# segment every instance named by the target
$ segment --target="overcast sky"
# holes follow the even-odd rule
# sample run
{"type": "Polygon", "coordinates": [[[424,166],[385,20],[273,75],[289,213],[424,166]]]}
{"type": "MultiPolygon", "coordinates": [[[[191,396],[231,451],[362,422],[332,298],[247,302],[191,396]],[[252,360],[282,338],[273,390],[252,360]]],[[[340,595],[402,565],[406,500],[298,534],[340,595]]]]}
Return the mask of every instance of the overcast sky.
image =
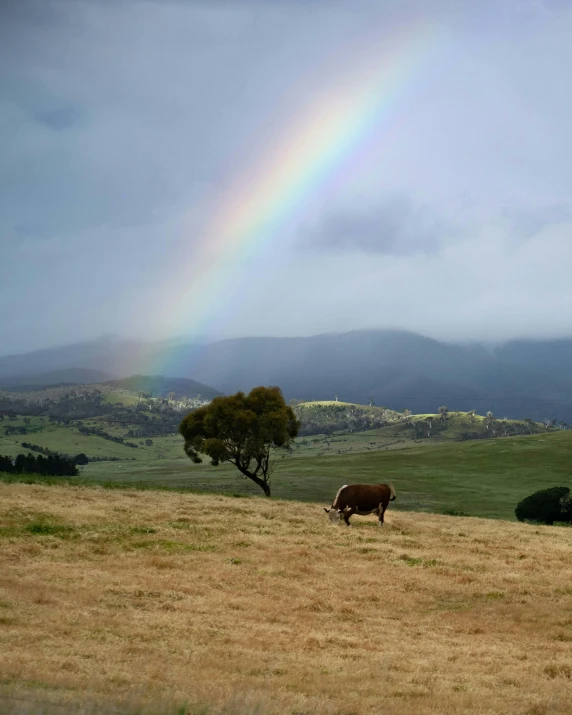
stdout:
{"type": "MultiPolygon", "coordinates": [[[[401,327],[444,339],[500,340],[517,336],[572,335],[572,3],[567,0],[242,0],[1,0],[0,13],[0,355],[111,334],[142,338],[299,335],[373,327],[401,327]],[[302,190],[297,201],[253,241],[224,265],[227,224],[223,221],[206,263],[205,243],[230,201],[256,203],[267,175],[276,170],[275,147],[296,146],[301,121],[320,125],[318,97],[335,94],[348,112],[365,75],[375,75],[377,65],[395,70],[391,100],[369,131],[354,140],[343,159],[302,190]]],[[[380,105],[389,93],[380,78],[380,105]]]]}

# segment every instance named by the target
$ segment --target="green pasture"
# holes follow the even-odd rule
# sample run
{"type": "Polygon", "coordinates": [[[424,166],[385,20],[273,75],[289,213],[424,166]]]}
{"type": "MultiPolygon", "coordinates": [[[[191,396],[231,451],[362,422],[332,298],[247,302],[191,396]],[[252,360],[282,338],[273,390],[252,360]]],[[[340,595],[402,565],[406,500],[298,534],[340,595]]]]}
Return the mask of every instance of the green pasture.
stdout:
{"type": "MultiPolygon", "coordinates": [[[[347,483],[393,481],[399,497],[390,508],[439,512],[452,510],[482,517],[514,519],[514,507],[525,496],[539,489],[557,485],[572,486],[572,431],[556,433],[456,443],[439,443],[420,446],[414,445],[402,449],[339,455],[278,455],[272,483],[273,497],[329,504],[338,488],[347,483]]],[[[258,488],[247,480],[239,479],[234,469],[227,465],[213,467],[208,464],[194,465],[180,451],[179,457],[144,461],[91,463],[82,469],[82,477],[91,481],[139,484],[148,486],[179,487],[195,490],[260,495],[258,488]]]]}
{"type": "Polygon", "coordinates": [[[128,447],[96,435],[86,435],[80,434],[76,425],[65,426],[52,424],[45,418],[32,417],[26,426],[22,417],[11,420],[5,420],[0,423],[0,454],[15,456],[19,453],[30,451],[22,446],[22,441],[67,454],[74,455],[82,452],[91,457],[118,457],[129,461],[146,462],[182,455],[183,440],[177,435],[152,438],[153,445],[148,448],[145,444],[145,438],[125,437],[128,430],[113,422],[109,423],[105,418],[84,420],[84,426],[91,428],[99,428],[114,436],[123,436],[128,441],[137,444],[137,448],[128,447]],[[5,426],[24,426],[28,429],[28,434],[5,434],[5,426]]]}
{"type": "Polygon", "coordinates": [[[139,396],[128,390],[115,389],[117,390],[110,391],[106,393],[104,398],[106,403],[113,405],[121,404],[127,406],[132,406],[138,404],[140,400],[139,396]]]}
{"type": "MultiPolygon", "coordinates": [[[[401,422],[366,432],[298,437],[291,452],[277,452],[272,483],[273,497],[329,504],[339,487],[346,483],[394,481],[399,498],[391,508],[436,511],[454,510],[472,515],[508,519],[514,518],[514,508],[520,499],[538,489],[558,485],[572,486],[572,431],[459,442],[459,434],[474,429],[465,413],[450,412],[448,421],[429,439],[416,439],[413,430],[401,422]]],[[[249,481],[238,477],[236,471],[228,465],[213,467],[207,462],[196,466],[184,455],[182,438],[175,434],[164,437],[152,437],[152,446],[146,446],[144,438],[126,437],[129,427],[106,417],[83,420],[86,427],[97,427],[139,445],[136,449],[93,435],[81,435],[73,423],[68,426],[56,425],[41,417],[4,419],[0,424],[0,454],[14,455],[27,451],[20,443],[27,442],[72,455],[83,452],[90,457],[118,457],[120,461],[92,462],[81,468],[81,478],[91,481],[135,484],[259,495],[259,489],[249,481]],[[29,434],[5,435],[5,426],[25,426],[29,434]]],[[[414,415],[413,421],[429,415],[414,415]]]]}

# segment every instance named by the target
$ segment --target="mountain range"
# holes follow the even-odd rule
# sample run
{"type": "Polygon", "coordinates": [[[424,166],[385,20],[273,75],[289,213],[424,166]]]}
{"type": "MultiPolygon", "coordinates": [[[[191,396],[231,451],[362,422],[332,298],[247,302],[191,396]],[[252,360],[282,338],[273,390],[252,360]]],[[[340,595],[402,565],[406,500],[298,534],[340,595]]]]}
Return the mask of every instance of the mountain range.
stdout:
{"type": "Polygon", "coordinates": [[[400,410],[408,408],[415,412],[435,412],[441,403],[458,410],[493,411],[495,415],[540,420],[548,417],[572,423],[572,339],[544,340],[514,340],[493,348],[480,345],[447,343],[410,332],[394,330],[371,330],[297,338],[244,338],[224,340],[205,345],[178,342],[146,343],[110,338],[0,358],[0,386],[8,389],[20,385],[61,384],[67,381],[71,383],[101,382],[124,377],[133,373],[190,378],[226,394],[260,385],[280,385],[287,399],[314,400],[338,400],[381,405],[400,410]]]}

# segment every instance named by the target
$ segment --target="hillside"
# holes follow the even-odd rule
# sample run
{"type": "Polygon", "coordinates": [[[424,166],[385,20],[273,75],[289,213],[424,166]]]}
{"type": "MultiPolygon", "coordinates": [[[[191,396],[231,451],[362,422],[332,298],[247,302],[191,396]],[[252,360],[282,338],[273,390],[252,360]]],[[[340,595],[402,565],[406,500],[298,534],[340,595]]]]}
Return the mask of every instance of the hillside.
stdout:
{"type": "Polygon", "coordinates": [[[374,330],[296,338],[245,338],[221,341],[207,345],[171,343],[144,343],[107,339],[26,354],[0,357],[0,381],[46,371],[80,367],[99,370],[118,378],[124,378],[126,365],[143,374],[156,374],[158,364],[164,376],[192,378],[226,394],[260,385],[280,385],[287,399],[308,400],[332,400],[336,394],[342,401],[368,404],[370,400],[398,411],[408,408],[415,413],[434,412],[440,404],[453,405],[462,412],[474,409],[513,418],[542,420],[548,417],[572,423],[572,381],[569,370],[572,340],[548,341],[514,341],[493,350],[477,345],[446,343],[403,331],[374,330]]]}
{"type": "Polygon", "coordinates": [[[209,386],[187,378],[177,378],[167,377],[160,375],[133,375],[133,376],[117,380],[109,380],[105,384],[111,387],[136,393],[142,392],[149,393],[153,397],[166,397],[171,392],[175,393],[175,398],[187,397],[192,398],[201,397],[209,401],[221,393],[209,386]]]}
{"type": "MultiPolygon", "coordinates": [[[[80,453],[86,454],[90,460],[105,461],[161,460],[172,446],[180,421],[185,413],[204,404],[217,392],[193,380],[135,376],[126,380],[92,385],[54,386],[46,388],[11,391],[0,391],[0,452],[11,456],[27,450],[42,453],[59,452],[72,457],[80,453]]],[[[176,444],[179,452],[181,443],[177,439],[176,444]]]]}
{"type": "Polygon", "coordinates": [[[359,432],[385,426],[391,423],[396,423],[404,418],[400,413],[381,407],[360,405],[352,403],[333,401],[317,401],[315,402],[305,402],[294,405],[294,411],[301,423],[300,435],[325,434],[331,434],[341,431],[359,432]]]}
{"type": "MultiPolygon", "coordinates": [[[[431,442],[506,437],[527,434],[545,433],[561,427],[550,421],[539,423],[528,420],[513,420],[458,411],[450,411],[443,415],[436,413],[413,414],[397,412],[384,407],[337,401],[317,401],[311,402],[294,403],[293,409],[301,422],[300,435],[332,435],[339,437],[341,433],[367,432],[368,439],[374,434],[379,437],[398,439],[400,444],[426,440],[431,442]]],[[[381,447],[386,447],[382,440],[377,440],[381,447]]]]}
{"type": "Polygon", "coordinates": [[[384,530],[376,528],[374,517],[361,517],[351,529],[330,526],[319,505],[165,493],[0,484],[0,552],[1,696],[54,703],[76,702],[88,691],[91,704],[112,705],[132,697],[187,703],[192,713],[219,714],[337,713],[396,714],[535,713],[567,714],[572,700],[570,553],[572,530],[388,510],[384,530]]]}

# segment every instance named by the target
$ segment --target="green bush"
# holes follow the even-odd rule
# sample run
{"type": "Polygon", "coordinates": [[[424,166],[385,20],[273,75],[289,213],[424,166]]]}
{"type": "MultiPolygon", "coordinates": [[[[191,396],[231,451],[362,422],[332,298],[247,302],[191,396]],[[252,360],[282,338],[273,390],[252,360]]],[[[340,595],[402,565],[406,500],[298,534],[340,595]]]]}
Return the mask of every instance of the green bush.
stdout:
{"type": "Polygon", "coordinates": [[[572,520],[572,504],[570,498],[570,489],[567,487],[554,487],[546,489],[540,490],[527,497],[520,502],[515,509],[515,515],[519,521],[532,521],[551,525],[555,522],[559,522],[572,520]]]}

